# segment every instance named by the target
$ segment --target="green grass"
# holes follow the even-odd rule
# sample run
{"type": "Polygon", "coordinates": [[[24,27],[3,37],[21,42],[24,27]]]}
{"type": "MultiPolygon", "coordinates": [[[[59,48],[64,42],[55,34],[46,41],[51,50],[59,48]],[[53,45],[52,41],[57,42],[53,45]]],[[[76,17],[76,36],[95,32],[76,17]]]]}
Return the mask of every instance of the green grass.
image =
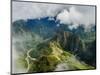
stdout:
{"type": "MultiPolygon", "coordinates": [[[[55,70],[57,65],[61,63],[65,63],[71,67],[73,71],[74,70],[78,70],[77,69],[81,70],[86,69],[91,69],[95,68],[86,64],[81,61],[78,60],[75,56],[76,55],[70,54],[72,53],[65,51],[67,50],[63,50],[58,42],[53,41],[49,43],[49,45],[44,44],[38,45],[38,50],[32,50],[31,48],[31,52],[30,50],[29,54],[31,58],[35,58],[36,60],[37,61],[32,60],[28,65],[28,72],[41,72],[54,71],[55,70]]],[[[22,59],[21,63],[22,61],[24,62],[26,61],[24,61],[22,59]]],[[[23,63],[22,63],[23,65],[25,64],[23,63]]],[[[31,60],[30,58],[29,61],[31,60]]]]}

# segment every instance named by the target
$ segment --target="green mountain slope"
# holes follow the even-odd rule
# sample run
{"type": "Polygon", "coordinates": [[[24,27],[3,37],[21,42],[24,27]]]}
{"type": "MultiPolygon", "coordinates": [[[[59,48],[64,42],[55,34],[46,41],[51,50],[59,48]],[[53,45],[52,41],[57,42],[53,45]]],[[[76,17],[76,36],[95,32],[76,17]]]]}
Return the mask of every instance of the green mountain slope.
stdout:
{"type": "Polygon", "coordinates": [[[62,67],[61,66],[62,70],[70,70],[85,69],[93,69],[93,67],[86,64],[82,62],[81,62],[72,54],[63,50],[58,42],[53,41],[49,43],[48,47],[47,48],[44,44],[45,48],[43,47],[43,43],[42,46],[43,48],[39,49],[41,50],[37,50],[39,53],[38,58],[35,57],[35,55],[38,55],[36,54],[34,55],[34,50],[32,50],[32,49],[28,51],[26,59],[28,64],[28,72],[42,72],[55,71],[59,71],[59,69],[57,70],[58,65],[61,64],[65,64],[66,66],[64,68],[62,67]]]}
{"type": "MultiPolygon", "coordinates": [[[[90,55],[86,53],[88,52],[84,52],[84,53],[83,55],[84,48],[84,44],[80,38],[81,37],[76,36],[73,34],[69,32],[63,32],[59,33],[55,36],[53,38],[44,40],[45,39],[38,38],[40,37],[35,35],[32,37],[32,41],[29,42],[29,45],[28,42],[24,43],[25,44],[26,54],[19,59],[20,63],[23,63],[20,65],[26,66],[24,67],[28,70],[25,72],[47,72],[56,71],[73,70],[79,70],[90,69],[94,69],[96,68],[89,65],[91,64],[88,64],[84,61],[81,61],[84,60],[88,61],[89,60],[93,60],[91,59],[90,58],[90,56],[93,57],[95,56],[92,56],[93,54],[89,56],[88,57],[88,59],[86,60],[87,56],[88,55],[90,55]],[[79,59],[78,59],[76,55],[78,55],[79,53],[81,58],[82,56],[82,58],[83,59],[81,60],[79,59]],[[26,47],[28,43],[29,46],[26,49],[26,47]],[[84,56],[86,56],[86,57],[83,57],[84,56]]],[[[89,50],[92,50],[94,48],[95,51],[95,47],[92,46],[96,44],[95,43],[94,41],[93,44],[86,44],[89,45],[87,49],[90,49],[87,51],[91,52],[89,50]]],[[[96,61],[94,60],[90,62],[96,61]]]]}

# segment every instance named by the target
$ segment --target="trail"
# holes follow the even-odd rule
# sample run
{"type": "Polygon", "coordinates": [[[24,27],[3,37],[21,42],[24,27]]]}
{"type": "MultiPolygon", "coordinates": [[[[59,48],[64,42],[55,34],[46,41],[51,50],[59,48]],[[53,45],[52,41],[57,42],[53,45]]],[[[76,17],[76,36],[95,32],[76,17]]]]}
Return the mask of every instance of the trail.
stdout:
{"type": "Polygon", "coordinates": [[[36,58],[32,58],[29,54],[32,50],[33,49],[28,50],[27,55],[28,56],[24,59],[27,61],[28,68],[27,66],[27,73],[30,67],[30,62],[32,61],[36,61],[36,58]]]}

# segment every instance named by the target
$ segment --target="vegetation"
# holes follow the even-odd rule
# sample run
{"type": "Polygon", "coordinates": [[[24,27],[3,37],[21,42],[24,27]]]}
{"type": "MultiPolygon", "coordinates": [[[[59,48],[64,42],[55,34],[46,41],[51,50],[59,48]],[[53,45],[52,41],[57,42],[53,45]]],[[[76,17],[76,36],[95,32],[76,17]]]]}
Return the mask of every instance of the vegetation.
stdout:
{"type": "Polygon", "coordinates": [[[78,29],[75,31],[71,31],[66,28],[62,26],[62,28],[57,30],[55,28],[55,34],[54,31],[54,30],[50,29],[50,27],[44,27],[46,26],[40,25],[41,26],[37,25],[38,26],[32,25],[35,27],[27,27],[27,25],[26,21],[22,20],[19,21],[13,23],[14,26],[12,27],[13,33],[13,44],[16,48],[16,52],[17,51],[19,56],[16,63],[17,63],[18,67],[23,66],[23,68],[26,68],[26,72],[44,72],[55,71],[72,70],[78,70],[91,69],[95,69],[96,67],[96,48],[95,31],[93,32],[83,32],[83,29],[78,29]],[[50,30],[51,32],[52,30],[53,34],[49,32],[50,30]],[[34,29],[29,29],[32,28],[34,29]],[[46,32],[45,29],[45,28],[46,28],[46,32]],[[47,31],[48,29],[49,31],[47,31]],[[49,33],[51,34],[48,34],[49,33]]]}

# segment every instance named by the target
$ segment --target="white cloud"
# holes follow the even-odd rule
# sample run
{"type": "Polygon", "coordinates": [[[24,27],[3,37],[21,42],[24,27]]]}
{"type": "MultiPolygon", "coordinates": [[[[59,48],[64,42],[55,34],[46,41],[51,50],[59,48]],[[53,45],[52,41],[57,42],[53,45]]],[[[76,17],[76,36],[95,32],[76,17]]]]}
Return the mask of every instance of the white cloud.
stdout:
{"type": "MultiPolygon", "coordinates": [[[[65,24],[70,26],[68,27],[72,30],[74,27],[76,29],[80,24],[84,24],[84,26],[86,29],[90,29],[90,27],[94,24],[95,26],[95,12],[94,14],[95,10],[91,11],[89,9],[86,11],[85,12],[85,13],[80,11],[78,8],[78,7],[73,6],[69,8],[69,10],[68,12],[65,8],[61,13],[58,14],[57,19],[58,20],[59,20],[61,24],[65,24]]],[[[82,8],[84,9],[85,8],[81,7],[82,8]]],[[[94,8],[93,7],[93,9],[94,9],[94,8]]],[[[82,10],[83,9],[81,9],[81,10],[82,10]]]]}
{"type": "Polygon", "coordinates": [[[72,29],[76,29],[79,25],[81,21],[80,21],[82,18],[83,14],[77,11],[75,7],[70,7],[68,12],[65,8],[59,15],[58,13],[57,20],[59,20],[61,24],[65,24],[70,26],[69,27],[72,31],[72,29]],[[72,22],[72,26],[71,24],[72,22]]]}
{"type": "Polygon", "coordinates": [[[77,10],[75,7],[72,7],[68,10],[70,10],[70,16],[72,23],[76,24],[80,24],[82,16],[84,15],[78,11],[77,10]]]}
{"type": "Polygon", "coordinates": [[[55,25],[58,27],[61,25],[59,24],[55,25]]]}
{"type": "Polygon", "coordinates": [[[65,8],[59,15],[58,13],[57,19],[60,20],[60,23],[67,24],[72,24],[70,23],[77,24],[75,23],[79,24],[80,22],[80,20],[82,16],[83,15],[74,8],[76,7],[72,7],[69,9],[69,13],[65,8]]]}
{"type": "Polygon", "coordinates": [[[49,17],[48,20],[55,20],[54,17],[49,17]]]}
{"type": "Polygon", "coordinates": [[[12,13],[12,19],[13,21],[21,19],[28,19],[32,18],[33,19],[46,17],[50,16],[48,17],[53,17],[57,15],[60,10],[62,10],[63,6],[64,5],[51,4],[39,3],[25,2],[13,2],[12,13]]]}
{"type": "Polygon", "coordinates": [[[15,21],[21,19],[26,19],[24,20],[29,19],[39,19],[45,17],[51,17],[50,19],[52,19],[52,17],[56,16],[58,17],[55,19],[60,20],[60,23],[64,24],[68,24],[72,23],[74,24],[70,26],[70,27],[74,25],[74,27],[71,28],[75,28],[76,25],[77,28],[77,25],[82,24],[84,24],[84,27],[87,28],[89,27],[90,29],[91,25],[91,24],[95,24],[95,7],[91,6],[85,6],[73,5],[69,5],[65,4],[67,5],[57,4],[41,3],[25,2],[13,2],[12,5],[12,21],[15,21]]]}
{"type": "Polygon", "coordinates": [[[76,24],[73,24],[75,25],[70,25],[68,26],[70,30],[74,29],[78,29],[76,28],[80,25],[76,24]]]}
{"type": "Polygon", "coordinates": [[[71,22],[70,13],[66,10],[64,9],[59,15],[58,13],[57,20],[59,20],[61,24],[70,24],[71,22]]]}

